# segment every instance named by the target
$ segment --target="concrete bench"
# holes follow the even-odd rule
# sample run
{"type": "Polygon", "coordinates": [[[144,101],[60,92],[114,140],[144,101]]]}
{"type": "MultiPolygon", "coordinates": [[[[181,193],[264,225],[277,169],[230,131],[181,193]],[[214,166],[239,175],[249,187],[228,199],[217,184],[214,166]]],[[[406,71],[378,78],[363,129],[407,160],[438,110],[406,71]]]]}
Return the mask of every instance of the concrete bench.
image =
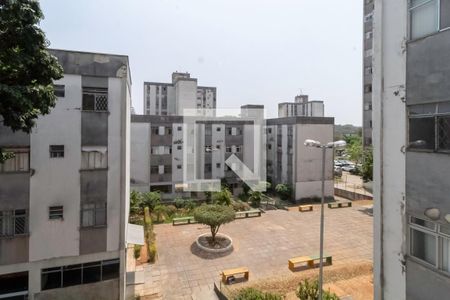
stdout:
{"type": "Polygon", "coordinates": [[[239,211],[235,213],[235,218],[242,218],[257,217],[261,216],[261,211],[259,210],[249,210],[247,211],[239,211]]]}
{"type": "Polygon", "coordinates": [[[173,226],[178,225],[192,224],[197,223],[194,218],[193,216],[191,216],[187,217],[173,218],[173,222],[172,220],[173,226]]]}
{"type": "Polygon", "coordinates": [[[222,282],[225,284],[227,284],[229,278],[236,275],[244,275],[244,277],[247,281],[249,278],[249,271],[247,267],[239,267],[241,268],[230,269],[222,271],[221,276],[222,274],[222,282]]]}
{"type": "MultiPolygon", "coordinates": [[[[320,260],[320,255],[315,255],[311,256],[303,256],[292,258],[288,260],[288,266],[291,271],[294,271],[295,267],[295,265],[302,263],[306,263],[306,264],[309,268],[313,268],[314,266],[315,261],[320,260]]],[[[324,254],[322,259],[325,259],[327,264],[330,265],[332,264],[332,256],[327,256],[329,255],[324,254]]]]}
{"type": "Polygon", "coordinates": [[[352,202],[350,201],[346,202],[336,202],[328,203],[328,208],[332,209],[337,208],[352,207],[352,202]]]}
{"type": "Polygon", "coordinates": [[[303,205],[299,206],[299,212],[302,212],[313,211],[313,205],[303,205]]]}

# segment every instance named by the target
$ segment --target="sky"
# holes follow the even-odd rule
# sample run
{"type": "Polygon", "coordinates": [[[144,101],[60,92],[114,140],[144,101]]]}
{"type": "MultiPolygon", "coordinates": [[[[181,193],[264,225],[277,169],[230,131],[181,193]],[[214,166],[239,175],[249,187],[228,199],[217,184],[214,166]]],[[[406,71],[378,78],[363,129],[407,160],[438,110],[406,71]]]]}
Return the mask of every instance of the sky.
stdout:
{"type": "Polygon", "coordinates": [[[45,19],[40,23],[52,48],[129,55],[132,81],[132,101],[137,114],[143,112],[143,81],[170,82],[172,71],[188,71],[192,77],[198,78],[198,85],[217,87],[217,108],[237,108],[244,104],[265,104],[267,117],[277,117],[278,102],[293,102],[295,96],[302,93],[310,95],[310,100],[323,100],[325,104],[325,115],[335,117],[335,124],[361,125],[362,113],[362,0],[337,1],[333,0],[131,0],[125,1],[107,0],[40,0],[45,19]]]}

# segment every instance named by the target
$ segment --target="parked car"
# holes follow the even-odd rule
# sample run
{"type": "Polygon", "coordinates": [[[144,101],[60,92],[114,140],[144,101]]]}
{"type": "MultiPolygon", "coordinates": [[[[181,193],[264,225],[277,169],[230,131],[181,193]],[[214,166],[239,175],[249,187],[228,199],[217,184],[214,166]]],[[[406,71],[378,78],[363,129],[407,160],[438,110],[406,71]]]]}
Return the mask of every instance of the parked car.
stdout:
{"type": "Polygon", "coordinates": [[[341,167],[343,171],[351,172],[356,169],[355,165],[353,164],[349,164],[345,165],[341,167]]]}
{"type": "Polygon", "coordinates": [[[341,167],[338,166],[334,166],[334,176],[337,177],[341,177],[342,175],[342,171],[341,167]]]}

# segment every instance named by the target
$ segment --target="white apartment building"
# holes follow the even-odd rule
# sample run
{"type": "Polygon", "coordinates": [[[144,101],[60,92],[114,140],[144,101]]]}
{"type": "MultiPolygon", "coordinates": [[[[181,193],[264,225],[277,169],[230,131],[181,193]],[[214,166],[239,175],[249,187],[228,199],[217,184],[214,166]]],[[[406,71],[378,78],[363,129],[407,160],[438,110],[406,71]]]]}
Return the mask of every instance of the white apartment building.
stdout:
{"type": "Polygon", "coordinates": [[[309,95],[299,95],[295,97],[294,102],[284,102],[278,104],[278,117],[280,118],[300,116],[309,117],[324,117],[324,105],[323,101],[314,100],[309,102],[309,95]]]}
{"type": "Polygon", "coordinates": [[[127,56],[60,50],[50,50],[64,68],[64,77],[54,83],[58,100],[50,114],[40,117],[30,135],[20,132],[13,132],[8,128],[0,126],[0,146],[3,150],[14,152],[15,156],[0,166],[0,299],[125,299],[125,236],[128,217],[129,187],[129,133],[131,98],[130,93],[131,79],[127,56]]]}
{"type": "Polygon", "coordinates": [[[196,78],[191,78],[189,73],[174,72],[172,75],[172,83],[144,82],[144,104],[143,111],[145,115],[159,115],[163,116],[168,115],[183,115],[183,109],[201,109],[213,113],[216,107],[216,101],[217,93],[215,87],[210,87],[198,86],[196,78]]]}
{"type": "Polygon", "coordinates": [[[435,300],[448,299],[450,294],[450,181],[448,177],[450,168],[450,23],[450,0],[375,0],[373,26],[373,102],[374,189],[374,275],[375,299],[416,300],[435,300]]]}

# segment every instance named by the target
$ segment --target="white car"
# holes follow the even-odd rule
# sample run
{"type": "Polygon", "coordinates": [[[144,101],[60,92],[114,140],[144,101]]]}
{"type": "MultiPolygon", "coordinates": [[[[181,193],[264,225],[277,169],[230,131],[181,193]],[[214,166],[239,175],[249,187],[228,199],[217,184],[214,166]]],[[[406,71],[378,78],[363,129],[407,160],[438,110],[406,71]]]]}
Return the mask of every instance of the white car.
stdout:
{"type": "Polygon", "coordinates": [[[349,172],[353,170],[355,170],[355,168],[356,168],[354,164],[348,164],[346,165],[341,167],[343,171],[345,171],[349,172]]]}

